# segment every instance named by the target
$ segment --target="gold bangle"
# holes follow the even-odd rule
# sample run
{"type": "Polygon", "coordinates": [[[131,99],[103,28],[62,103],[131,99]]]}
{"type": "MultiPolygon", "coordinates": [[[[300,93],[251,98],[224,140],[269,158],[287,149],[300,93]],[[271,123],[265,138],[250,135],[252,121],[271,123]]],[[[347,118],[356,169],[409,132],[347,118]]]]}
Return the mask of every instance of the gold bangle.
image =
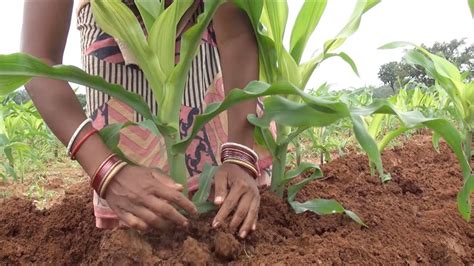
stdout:
{"type": "Polygon", "coordinates": [[[233,163],[243,167],[249,170],[256,175],[254,176],[257,177],[258,177],[258,172],[256,168],[256,167],[249,163],[244,161],[233,159],[228,159],[223,162],[223,163],[230,162],[228,163],[233,163]]]}
{"type": "Polygon", "coordinates": [[[104,181],[101,186],[99,195],[102,199],[110,182],[121,169],[123,169],[123,167],[127,165],[127,162],[122,161],[114,167],[113,168],[106,176],[104,179],[104,181]]]}

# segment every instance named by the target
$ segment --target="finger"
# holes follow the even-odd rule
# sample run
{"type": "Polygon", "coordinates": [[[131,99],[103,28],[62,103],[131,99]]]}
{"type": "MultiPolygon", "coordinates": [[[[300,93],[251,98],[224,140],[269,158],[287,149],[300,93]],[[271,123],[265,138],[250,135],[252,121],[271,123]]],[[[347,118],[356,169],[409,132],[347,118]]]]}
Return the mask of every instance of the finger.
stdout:
{"type": "Polygon", "coordinates": [[[155,170],[154,170],[151,172],[153,177],[158,180],[165,185],[177,190],[182,191],[183,191],[184,188],[183,187],[181,184],[177,183],[170,177],[164,174],[160,173],[155,170]]]}
{"type": "Polygon", "coordinates": [[[258,218],[259,202],[260,202],[259,197],[256,198],[254,197],[251,202],[250,207],[244,222],[243,223],[240,229],[239,234],[240,238],[245,238],[248,234],[251,231],[255,231],[256,229],[256,223],[258,218]]]}
{"type": "Polygon", "coordinates": [[[252,203],[253,195],[249,193],[245,193],[241,198],[235,211],[232,219],[229,226],[232,231],[236,231],[236,228],[240,225],[241,225],[244,220],[247,216],[249,210],[252,203]]]}
{"type": "Polygon", "coordinates": [[[144,206],[152,212],[158,214],[162,218],[167,220],[173,223],[174,224],[182,226],[187,226],[189,223],[187,218],[185,217],[180,213],[170,204],[163,200],[156,197],[150,197],[146,199],[146,205],[144,206]]]}
{"type": "Polygon", "coordinates": [[[156,189],[155,194],[157,196],[162,199],[174,204],[183,209],[189,213],[195,215],[197,215],[198,212],[193,202],[191,201],[184,195],[180,192],[176,190],[170,189],[156,189]]]}
{"type": "Polygon", "coordinates": [[[148,231],[149,228],[146,222],[141,219],[133,214],[129,212],[122,210],[120,211],[116,211],[116,213],[120,220],[128,226],[128,227],[138,231],[148,231]]]}
{"type": "Polygon", "coordinates": [[[165,231],[168,230],[173,227],[172,223],[164,219],[158,215],[154,213],[148,209],[142,207],[136,210],[136,216],[141,218],[143,221],[147,223],[147,225],[159,230],[165,231]]]}
{"type": "Polygon", "coordinates": [[[243,193],[241,189],[236,186],[232,188],[221,207],[213,221],[212,226],[215,227],[219,226],[228,216],[233,209],[234,209],[243,193]]]}
{"type": "Polygon", "coordinates": [[[215,176],[215,180],[214,184],[215,188],[215,195],[214,202],[216,205],[220,205],[224,202],[227,195],[228,175],[227,171],[223,170],[220,167],[216,172],[215,176]]]}

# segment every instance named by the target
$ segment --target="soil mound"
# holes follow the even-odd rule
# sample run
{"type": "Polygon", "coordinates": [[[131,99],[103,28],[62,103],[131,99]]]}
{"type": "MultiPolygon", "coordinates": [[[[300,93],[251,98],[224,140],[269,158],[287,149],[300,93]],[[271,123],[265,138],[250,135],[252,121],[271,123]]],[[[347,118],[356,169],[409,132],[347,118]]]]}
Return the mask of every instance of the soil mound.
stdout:
{"type": "Polygon", "coordinates": [[[296,198],[301,201],[313,198],[331,198],[339,200],[346,208],[355,211],[370,228],[362,228],[345,216],[335,215],[322,217],[309,213],[295,215],[284,201],[268,192],[263,192],[257,231],[243,241],[224,228],[217,230],[210,228],[212,214],[204,215],[193,221],[188,229],[165,233],[153,232],[143,235],[124,229],[102,231],[95,228],[89,191],[86,184],[71,188],[62,202],[45,211],[39,211],[26,199],[8,199],[0,202],[0,261],[4,264],[118,264],[122,265],[141,264],[185,264],[194,265],[227,263],[248,264],[272,264],[276,263],[295,264],[437,264],[474,264],[474,222],[467,223],[457,214],[456,195],[462,184],[462,179],[457,161],[446,145],[442,143],[440,154],[433,150],[430,137],[416,136],[402,147],[395,148],[384,153],[383,157],[385,169],[392,174],[392,181],[382,185],[378,178],[371,176],[365,155],[348,155],[333,161],[322,168],[327,179],[307,185],[296,198]]]}

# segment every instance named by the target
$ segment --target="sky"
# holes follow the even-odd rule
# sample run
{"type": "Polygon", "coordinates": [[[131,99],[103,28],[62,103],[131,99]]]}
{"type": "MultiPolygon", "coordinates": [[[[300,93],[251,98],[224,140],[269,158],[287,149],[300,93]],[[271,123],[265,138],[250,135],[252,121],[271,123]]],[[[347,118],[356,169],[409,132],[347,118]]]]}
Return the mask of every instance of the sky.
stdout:
{"type": "MultiPolygon", "coordinates": [[[[332,89],[348,89],[371,85],[375,86],[382,85],[377,76],[380,65],[392,61],[397,61],[403,56],[403,50],[378,50],[381,45],[394,41],[407,41],[419,44],[423,43],[430,45],[437,41],[449,41],[456,38],[467,38],[467,43],[474,43],[474,22],[468,8],[467,0],[381,0],[383,1],[364,15],[359,30],[352,36],[337,50],[345,52],[350,55],[357,65],[360,76],[355,75],[349,66],[340,59],[336,58],[329,59],[318,68],[309,83],[309,87],[316,87],[325,82],[329,83],[332,89]]],[[[335,36],[347,21],[357,0],[329,0],[324,14],[315,32],[309,42],[303,60],[308,59],[314,51],[321,49],[324,41],[335,36]]],[[[20,0],[0,0],[0,44],[0,54],[19,52],[23,6],[24,1],[20,0]]],[[[75,17],[73,17],[64,58],[64,64],[81,66],[79,33],[76,27],[75,17]]],[[[301,6],[304,0],[288,0],[290,13],[287,34],[291,33],[291,28],[301,6]]],[[[47,0],[24,0],[27,1],[49,1],[47,0]]]]}

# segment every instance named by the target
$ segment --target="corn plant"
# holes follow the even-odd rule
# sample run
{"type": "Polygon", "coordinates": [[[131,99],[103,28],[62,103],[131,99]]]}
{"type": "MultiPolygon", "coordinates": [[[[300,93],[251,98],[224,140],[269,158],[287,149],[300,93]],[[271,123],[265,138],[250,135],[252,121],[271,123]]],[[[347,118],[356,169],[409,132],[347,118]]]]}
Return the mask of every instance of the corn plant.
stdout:
{"type": "MultiPolygon", "coordinates": [[[[191,133],[184,139],[179,135],[179,107],[184,91],[186,75],[199,45],[201,35],[218,7],[225,0],[205,0],[204,13],[200,15],[196,24],[184,32],[181,41],[181,54],[179,62],[174,62],[176,31],[177,25],[184,13],[192,5],[193,0],[174,1],[169,7],[164,8],[164,1],[136,1],[147,31],[147,37],[132,11],[119,1],[109,1],[91,0],[92,8],[97,22],[103,30],[125,43],[134,55],[149,82],[158,103],[158,114],[154,116],[141,97],[117,85],[111,84],[96,76],[92,76],[73,66],[49,66],[29,55],[24,54],[0,55],[0,93],[7,93],[25,84],[33,77],[38,76],[68,81],[104,92],[128,105],[146,119],[138,125],[164,136],[171,177],[186,187],[184,152],[192,140],[203,126],[222,111],[241,101],[265,96],[265,114],[261,117],[249,116],[249,121],[256,126],[256,139],[265,144],[273,156],[273,167],[272,190],[282,196],[285,187],[293,178],[310,169],[314,169],[313,175],[287,188],[288,201],[296,212],[312,211],[320,214],[345,213],[357,222],[363,224],[359,217],[352,212],[345,209],[337,201],[317,199],[301,203],[295,200],[299,190],[309,182],[320,178],[322,174],[316,164],[302,163],[295,169],[285,171],[288,144],[303,131],[312,127],[328,126],[342,119],[349,119],[352,123],[355,136],[376,166],[381,178],[386,179],[377,147],[363,123],[362,117],[376,113],[391,113],[410,123],[422,123],[438,132],[444,138],[459,157],[463,158],[459,133],[447,121],[436,119],[427,119],[420,115],[401,113],[388,103],[380,101],[366,107],[352,108],[336,97],[324,96],[318,97],[307,94],[303,91],[313,71],[326,59],[337,56],[346,61],[357,72],[354,62],[347,54],[334,52],[359,27],[361,16],[380,1],[359,0],[347,24],[335,38],[326,42],[323,51],[305,63],[300,62],[307,42],[325,9],[326,1],[305,1],[292,32],[289,52],[282,43],[287,15],[287,2],[276,0],[257,1],[251,0],[233,0],[236,4],[248,14],[254,28],[259,48],[262,81],[251,82],[243,89],[233,89],[223,101],[210,104],[202,114],[196,117],[191,133]],[[272,120],[277,124],[277,138],[273,139],[268,128],[272,120]]],[[[101,134],[108,145],[117,152],[117,132],[131,123],[112,125],[104,129],[101,134]]],[[[200,185],[201,189],[193,200],[197,203],[203,203],[209,193],[210,178],[201,178],[200,185]]],[[[464,170],[469,171],[469,166],[464,158],[461,162],[464,170]]],[[[207,167],[203,174],[212,176],[212,168],[207,167]]]]}
{"type": "MultiPolygon", "coordinates": [[[[383,46],[382,49],[391,49],[401,47],[412,47],[413,49],[407,52],[404,58],[409,64],[420,66],[425,70],[428,75],[435,79],[435,86],[445,91],[449,97],[449,101],[455,111],[452,114],[459,124],[463,133],[463,140],[464,155],[472,161],[472,140],[474,129],[474,81],[467,81],[464,76],[456,66],[440,56],[431,53],[422,47],[406,42],[394,42],[383,46]]],[[[470,195],[474,190],[474,178],[472,173],[463,171],[464,181],[464,185],[458,195],[458,207],[465,219],[469,219],[471,215],[471,208],[470,195]]]]}
{"type": "MultiPolygon", "coordinates": [[[[261,78],[275,87],[285,88],[288,92],[283,92],[279,95],[267,97],[264,102],[265,112],[263,117],[249,116],[249,121],[256,126],[257,139],[267,147],[273,156],[272,180],[271,189],[279,195],[283,195],[286,186],[294,177],[310,168],[314,168],[317,175],[313,175],[294,185],[289,186],[287,191],[289,203],[297,213],[311,211],[321,214],[332,213],[345,213],[358,221],[357,216],[347,211],[336,201],[316,199],[302,203],[295,200],[297,192],[308,183],[319,178],[321,174],[318,167],[312,164],[302,163],[295,169],[286,172],[286,155],[289,143],[308,128],[328,126],[342,119],[351,120],[355,137],[376,167],[382,181],[390,180],[390,175],[384,172],[377,144],[370,135],[361,117],[379,113],[395,115],[406,127],[411,128],[421,125],[433,129],[445,138],[458,157],[465,173],[471,170],[465,158],[460,143],[461,137],[458,131],[446,120],[433,118],[426,118],[419,112],[402,112],[395,109],[393,105],[385,101],[376,101],[371,105],[363,107],[350,107],[344,100],[329,96],[311,96],[303,91],[315,69],[326,59],[332,57],[340,57],[349,64],[356,74],[357,69],[352,59],[345,53],[336,51],[359,27],[362,15],[380,2],[376,0],[358,0],[348,22],[336,37],[325,42],[323,48],[317,55],[303,63],[302,56],[310,37],[316,28],[328,1],[305,1],[292,28],[288,51],[283,43],[288,13],[287,1],[267,1],[235,0],[237,4],[246,11],[252,22],[260,50],[261,78]],[[276,139],[272,138],[269,128],[270,122],[275,122],[277,130],[276,139]]],[[[261,82],[249,86],[265,86],[261,82]]]]}
{"type": "Polygon", "coordinates": [[[0,107],[0,155],[4,158],[0,163],[4,171],[0,175],[5,182],[11,176],[15,182],[19,177],[22,181],[26,172],[32,169],[36,170],[41,169],[42,162],[48,159],[51,154],[50,144],[52,144],[51,140],[52,135],[48,129],[31,101],[28,101],[18,104],[14,101],[16,94],[12,94],[4,98],[0,107]]]}

